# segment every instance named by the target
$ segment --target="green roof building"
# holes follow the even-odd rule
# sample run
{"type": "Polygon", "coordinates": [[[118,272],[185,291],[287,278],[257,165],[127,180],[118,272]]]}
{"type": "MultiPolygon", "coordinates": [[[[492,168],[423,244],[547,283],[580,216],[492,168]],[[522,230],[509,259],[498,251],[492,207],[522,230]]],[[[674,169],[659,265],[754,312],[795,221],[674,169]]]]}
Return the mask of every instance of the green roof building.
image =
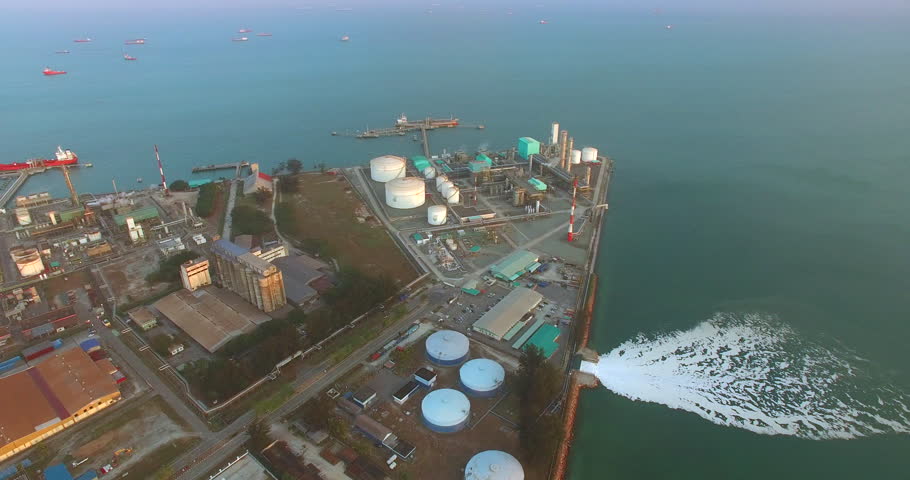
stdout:
{"type": "Polygon", "coordinates": [[[548,187],[547,184],[535,178],[529,178],[528,183],[532,185],[536,190],[541,191],[546,191],[548,187]]]}
{"type": "Polygon", "coordinates": [[[476,155],[475,160],[479,162],[483,162],[487,164],[487,166],[491,167],[492,165],[492,159],[490,158],[486,155],[482,153],[480,154],[476,155]]]}
{"type": "Polygon", "coordinates": [[[131,217],[133,218],[135,222],[140,222],[159,217],[158,209],[154,206],[149,206],[132,211],[124,214],[114,215],[114,221],[117,226],[122,226],[126,225],[126,218],[131,217]]]}
{"type": "Polygon", "coordinates": [[[539,256],[527,250],[519,250],[514,252],[499,262],[490,266],[490,272],[497,278],[507,281],[513,281],[525,273],[531,271],[532,267],[538,263],[539,256]]]}
{"type": "Polygon", "coordinates": [[[427,167],[431,166],[430,162],[426,157],[421,155],[416,155],[418,156],[411,157],[411,161],[418,173],[422,173],[427,167]]]}
{"type": "Polygon", "coordinates": [[[518,143],[518,152],[520,156],[526,160],[529,159],[530,155],[536,154],[540,154],[540,142],[532,138],[528,137],[520,137],[518,143]]]}
{"type": "Polygon", "coordinates": [[[545,324],[540,327],[522,348],[526,348],[530,345],[533,345],[541,349],[546,359],[549,359],[558,348],[558,344],[557,341],[560,335],[560,331],[558,327],[550,324],[545,324]]]}

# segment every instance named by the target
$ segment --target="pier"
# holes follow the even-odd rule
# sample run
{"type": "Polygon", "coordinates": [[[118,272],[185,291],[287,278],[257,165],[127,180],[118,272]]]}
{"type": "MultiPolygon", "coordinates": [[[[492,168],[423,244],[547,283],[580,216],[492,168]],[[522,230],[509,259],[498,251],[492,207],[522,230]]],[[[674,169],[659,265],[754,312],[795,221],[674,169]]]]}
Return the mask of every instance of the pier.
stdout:
{"type": "Polygon", "coordinates": [[[241,162],[237,162],[218,164],[211,164],[206,166],[194,167],[192,169],[192,173],[197,173],[209,171],[223,170],[234,169],[236,172],[236,177],[239,178],[242,168],[250,166],[250,162],[243,161],[241,162]]]}

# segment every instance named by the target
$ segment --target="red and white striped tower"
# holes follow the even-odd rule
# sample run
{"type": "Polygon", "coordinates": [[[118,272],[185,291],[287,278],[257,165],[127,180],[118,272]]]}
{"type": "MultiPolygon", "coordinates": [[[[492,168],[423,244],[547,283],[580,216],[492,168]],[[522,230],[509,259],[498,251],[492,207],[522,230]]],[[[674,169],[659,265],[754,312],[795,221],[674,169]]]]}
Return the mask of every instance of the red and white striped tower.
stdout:
{"type": "Polygon", "coordinates": [[[155,145],[154,148],[161,178],[161,182],[162,186],[165,196],[169,196],[169,191],[163,171],[163,167],[160,158],[157,145],[155,145]]]}
{"type": "Polygon", "coordinates": [[[573,231],[575,214],[576,202],[576,195],[577,193],[578,179],[576,175],[573,182],[573,190],[572,203],[570,213],[570,221],[568,229],[568,242],[572,242],[574,239],[574,233],[573,231]]]}

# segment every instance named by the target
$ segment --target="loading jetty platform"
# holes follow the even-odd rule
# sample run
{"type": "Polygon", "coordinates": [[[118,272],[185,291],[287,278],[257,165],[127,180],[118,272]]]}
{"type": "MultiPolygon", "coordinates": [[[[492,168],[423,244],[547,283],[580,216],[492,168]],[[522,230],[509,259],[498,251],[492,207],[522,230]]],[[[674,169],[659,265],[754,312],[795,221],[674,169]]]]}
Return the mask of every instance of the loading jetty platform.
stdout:
{"type": "Polygon", "coordinates": [[[243,161],[241,162],[237,162],[218,164],[212,164],[204,166],[194,167],[192,169],[192,173],[196,173],[209,171],[224,170],[234,169],[238,178],[242,169],[249,166],[251,162],[243,161]]]}

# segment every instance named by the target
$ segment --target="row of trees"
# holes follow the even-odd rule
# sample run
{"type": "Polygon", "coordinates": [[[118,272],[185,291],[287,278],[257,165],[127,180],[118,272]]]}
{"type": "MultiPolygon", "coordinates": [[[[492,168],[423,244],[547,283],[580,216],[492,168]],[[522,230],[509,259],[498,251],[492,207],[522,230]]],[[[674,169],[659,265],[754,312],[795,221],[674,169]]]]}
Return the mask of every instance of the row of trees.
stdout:
{"type": "Polygon", "coordinates": [[[201,217],[210,217],[214,212],[215,202],[217,194],[219,188],[218,184],[210,183],[200,187],[196,205],[196,214],[201,217]]]}
{"type": "Polygon", "coordinates": [[[180,273],[179,268],[181,264],[198,257],[197,253],[190,251],[185,251],[160,261],[158,270],[147,275],[146,280],[150,283],[172,283],[180,281],[180,273]]]}
{"type": "Polygon", "coordinates": [[[551,458],[547,455],[541,455],[540,452],[554,452],[562,438],[563,421],[558,415],[546,414],[545,410],[559,393],[563,379],[556,367],[548,362],[542,350],[538,346],[528,345],[522,352],[518,374],[512,378],[512,388],[520,399],[519,421],[520,425],[520,441],[522,454],[526,463],[544,469],[551,458]]]}
{"type": "Polygon", "coordinates": [[[273,231],[273,224],[269,216],[260,210],[250,205],[242,204],[244,205],[237,205],[232,211],[232,228],[236,234],[242,234],[259,235],[273,231]]]}

